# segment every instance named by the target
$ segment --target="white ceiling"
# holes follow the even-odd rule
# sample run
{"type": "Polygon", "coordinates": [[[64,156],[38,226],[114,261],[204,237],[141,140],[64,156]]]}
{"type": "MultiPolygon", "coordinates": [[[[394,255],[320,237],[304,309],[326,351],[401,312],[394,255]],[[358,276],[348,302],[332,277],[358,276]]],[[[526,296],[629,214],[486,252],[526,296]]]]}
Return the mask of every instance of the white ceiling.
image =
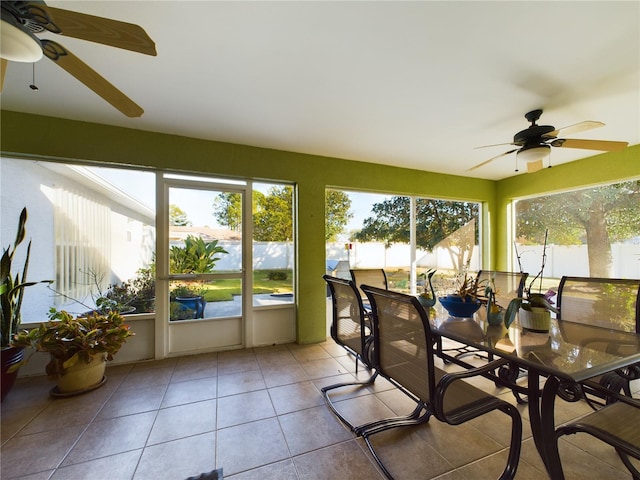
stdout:
{"type": "MultiPolygon", "coordinates": [[[[465,169],[512,148],[506,145],[474,150],[474,146],[511,142],[513,135],[529,125],[523,114],[537,108],[545,109],[540,123],[563,127],[586,120],[603,121],[607,126],[569,137],[627,141],[632,145],[640,143],[640,1],[547,1],[349,2],[71,1],[47,1],[52,6],[140,24],[157,44],[157,58],[54,34],[39,35],[60,42],[145,109],[143,117],[131,120],[123,115],[45,57],[34,67],[39,92],[32,92],[32,64],[10,63],[1,99],[3,109],[60,117],[159,132],[497,180],[514,175],[515,155],[506,156],[470,173],[465,169]]],[[[599,153],[595,151],[553,148],[551,160],[556,165],[599,153]]]]}

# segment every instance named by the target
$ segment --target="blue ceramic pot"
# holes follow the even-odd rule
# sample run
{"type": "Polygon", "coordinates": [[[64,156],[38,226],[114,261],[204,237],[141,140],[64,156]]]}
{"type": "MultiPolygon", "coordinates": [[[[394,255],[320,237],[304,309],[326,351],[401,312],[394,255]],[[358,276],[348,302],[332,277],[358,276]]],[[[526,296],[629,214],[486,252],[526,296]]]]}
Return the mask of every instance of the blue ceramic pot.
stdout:
{"type": "Polygon", "coordinates": [[[464,301],[461,297],[454,295],[448,295],[445,297],[439,297],[439,300],[443,307],[446,309],[450,316],[457,317],[463,317],[468,318],[473,317],[473,314],[480,308],[481,304],[480,302],[470,297],[466,297],[464,301]]]}

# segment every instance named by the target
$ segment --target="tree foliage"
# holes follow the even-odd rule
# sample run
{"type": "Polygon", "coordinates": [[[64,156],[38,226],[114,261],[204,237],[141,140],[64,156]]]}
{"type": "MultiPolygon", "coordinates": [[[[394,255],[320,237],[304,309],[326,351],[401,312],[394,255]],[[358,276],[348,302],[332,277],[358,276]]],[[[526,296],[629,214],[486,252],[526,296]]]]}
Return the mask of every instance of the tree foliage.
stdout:
{"type": "Polygon", "coordinates": [[[219,224],[226,226],[233,231],[239,231],[242,224],[242,196],[240,193],[228,192],[223,192],[218,195],[215,200],[213,206],[214,213],[213,214],[219,224]]]}
{"type": "MultiPolygon", "coordinates": [[[[257,190],[253,192],[253,236],[255,241],[291,241],[293,237],[293,187],[289,185],[272,186],[265,194],[257,190]]],[[[334,240],[344,229],[352,215],[350,211],[351,201],[346,193],[328,189],[326,197],[326,219],[325,230],[327,240],[334,240]]],[[[239,229],[241,225],[241,209],[240,194],[232,193],[221,193],[216,199],[214,206],[214,215],[219,223],[233,229],[239,229]]]]}
{"type": "MultiPolygon", "coordinates": [[[[431,251],[439,243],[470,222],[478,217],[478,204],[467,202],[458,202],[430,199],[417,199],[416,204],[416,243],[418,247],[431,251]]],[[[364,241],[383,241],[387,247],[395,243],[410,243],[410,197],[395,196],[390,199],[372,205],[372,216],[365,219],[361,230],[353,235],[353,240],[364,241]]]]}
{"type": "Polygon", "coordinates": [[[325,240],[329,242],[337,241],[337,236],[343,232],[350,219],[354,216],[350,210],[352,202],[347,193],[337,190],[327,189],[325,199],[325,240]]]}
{"type": "Polygon", "coordinates": [[[286,186],[271,187],[266,195],[256,192],[254,208],[253,220],[254,224],[253,234],[256,241],[291,241],[293,237],[293,187],[285,185],[286,186]]]}
{"type": "Polygon", "coordinates": [[[610,277],[612,269],[611,243],[626,240],[640,235],[640,180],[633,181],[581,190],[532,198],[518,201],[516,205],[516,234],[519,244],[541,244],[545,229],[549,229],[549,243],[565,245],[587,245],[589,259],[590,275],[600,277],[610,277]]]}
{"type": "Polygon", "coordinates": [[[169,222],[171,226],[190,226],[191,222],[188,220],[187,215],[180,207],[172,203],[169,207],[169,222]]]}

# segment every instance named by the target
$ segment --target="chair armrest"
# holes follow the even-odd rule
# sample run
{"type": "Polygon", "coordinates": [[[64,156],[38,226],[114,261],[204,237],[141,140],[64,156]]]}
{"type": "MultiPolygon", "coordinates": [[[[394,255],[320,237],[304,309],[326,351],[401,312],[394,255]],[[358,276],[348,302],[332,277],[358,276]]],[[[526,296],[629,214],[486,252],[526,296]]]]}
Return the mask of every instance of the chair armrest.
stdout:
{"type": "Polygon", "coordinates": [[[464,378],[468,378],[490,372],[503,366],[507,365],[509,361],[505,359],[498,359],[480,367],[472,368],[450,373],[446,373],[441,379],[438,385],[438,389],[442,385],[446,389],[450,383],[456,380],[464,378]]]}
{"type": "Polygon", "coordinates": [[[452,393],[462,393],[465,395],[462,399],[456,398],[460,408],[451,409],[450,413],[445,412],[445,396],[449,388],[457,381],[485,374],[508,364],[510,362],[505,359],[498,359],[483,366],[466,370],[444,374],[436,386],[433,398],[433,407],[437,418],[448,423],[457,424],[463,422],[494,409],[501,405],[504,401],[469,384],[465,385],[464,391],[452,393]]]}

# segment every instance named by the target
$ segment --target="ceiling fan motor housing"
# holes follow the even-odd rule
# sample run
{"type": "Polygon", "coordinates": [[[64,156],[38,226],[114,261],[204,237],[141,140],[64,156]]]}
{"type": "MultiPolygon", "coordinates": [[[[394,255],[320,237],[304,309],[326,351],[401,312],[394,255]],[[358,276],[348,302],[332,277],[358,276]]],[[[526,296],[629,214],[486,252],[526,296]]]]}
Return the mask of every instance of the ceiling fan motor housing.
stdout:
{"type": "Polygon", "coordinates": [[[536,125],[532,125],[526,129],[519,132],[513,137],[513,144],[519,146],[529,146],[538,145],[544,141],[542,140],[547,140],[556,137],[546,135],[554,131],[555,127],[548,125],[544,125],[540,126],[536,125]]]}

